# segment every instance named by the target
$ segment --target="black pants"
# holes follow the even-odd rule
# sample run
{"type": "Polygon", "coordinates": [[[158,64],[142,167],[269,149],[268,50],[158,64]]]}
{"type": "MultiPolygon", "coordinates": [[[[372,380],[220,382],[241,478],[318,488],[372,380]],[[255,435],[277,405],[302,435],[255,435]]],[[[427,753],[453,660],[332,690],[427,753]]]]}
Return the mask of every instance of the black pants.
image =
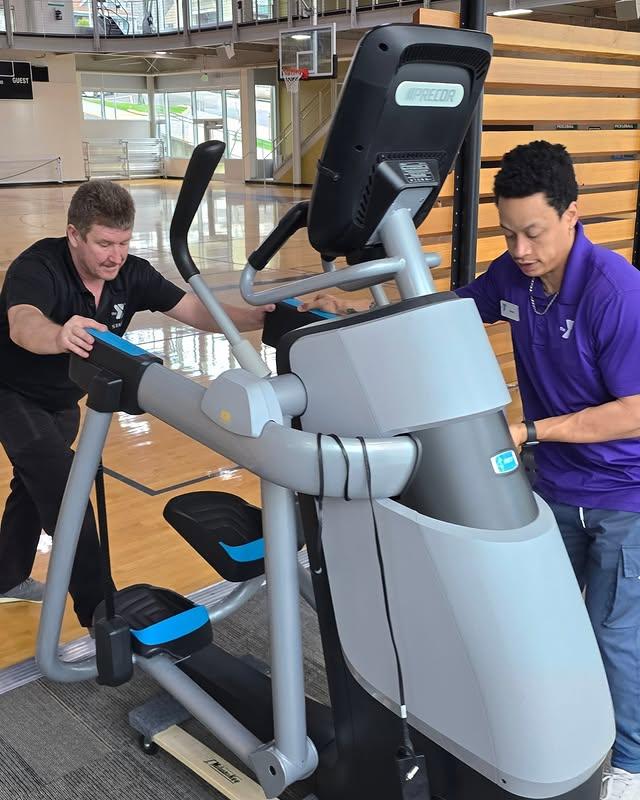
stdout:
{"type": "MultiPolygon", "coordinates": [[[[73,458],[71,446],[78,432],[80,416],[79,407],[58,411],[48,411],[19,394],[0,386],[0,440],[13,467],[10,491],[0,525],[0,594],[8,591],[30,575],[34,562],[41,529],[53,535],[65,487],[73,458]]],[[[69,588],[80,623],[85,626],[91,625],[93,611],[102,598],[99,548],[93,509],[88,505],[80,535],[69,588]]]]}

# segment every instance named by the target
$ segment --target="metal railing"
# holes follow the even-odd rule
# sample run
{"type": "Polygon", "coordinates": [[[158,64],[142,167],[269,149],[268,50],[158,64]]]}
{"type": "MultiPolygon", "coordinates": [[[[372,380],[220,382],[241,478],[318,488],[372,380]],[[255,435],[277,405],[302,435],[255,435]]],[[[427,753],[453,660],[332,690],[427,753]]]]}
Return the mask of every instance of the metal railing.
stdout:
{"type": "MultiPolygon", "coordinates": [[[[14,33],[51,37],[82,37],[96,40],[161,36],[167,34],[184,32],[183,0],[99,0],[95,3],[90,0],[11,0],[11,17],[7,20],[3,6],[0,2],[0,32],[5,32],[10,40],[14,33]]],[[[223,28],[236,30],[240,26],[299,20],[313,20],[312,0],[245,0],[242,4],[229,0],[189,0],[185,4],[187,11],[187,31],[197,31],[223,28]]],[[[357,11],[422,4],[420,0],[316,0],[316,15],[318,20],[343,15],[354,15],[357,11]]]]}
{"type": "Polygon", "coordinates": [[[83,153],[85,174],[87,178],[121,178],[166,177],[164,142],[160,139],[147,138],[145,139],[105,139],[89,141],[83,141],[83,153]]]}
{"type": "MultiPolygon", "coordinates": [[[[182,10],[180,4],[163,0],[98,0],[95,13],[91,3],[85,3],[78,0],[12,0],[12,31],[17,34],[41,35],[45,37],[72,37],[112,39],[125,37],[129,38],[155,36],[168,33],[179,33],[182,29],[182,10]]],[[[4,16],[0,10],[0,20],[6,23],[4,16]]]]}
{"type": "MultiPolygon", "coordinates": [[[[309,141],[331,118],[335,110],[337,98],[333,93],[331,85],[325,87],[306,103],[300,111],[301,137],[301,145],[303,149],[309,141]]],[[[293,128],[290,122],[274,141],[273,146],[274,169],[278,170],[291,156],[293,148],[293,128]]]]}

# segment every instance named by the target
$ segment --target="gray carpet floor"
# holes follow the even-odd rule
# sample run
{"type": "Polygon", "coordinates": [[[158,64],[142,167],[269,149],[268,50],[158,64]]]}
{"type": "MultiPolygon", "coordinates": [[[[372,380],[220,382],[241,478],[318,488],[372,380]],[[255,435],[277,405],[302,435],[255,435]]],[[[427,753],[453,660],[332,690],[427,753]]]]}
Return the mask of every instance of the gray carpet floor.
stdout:
{"type": "MultiPolygon", "coordinates": [[[[145,755],[138,746],[136,733],[128,726],[128,711],[159,693],[159,687],[137,670],[134,679],[120,688],[99,687],[94,681],[65,685],[41,679],[0,696],[0,800],[170,800],[217,800],[223,797],[162,750],[155,756],[145,755]]],[[[261,592],[233,617],[215,626],[214,636],[216,643],[238,656],[247,654],[269,663],[268,633],[265,594],[261,592]]],[[[326,703],[326,684],[316,616],[302,601],[301,608],[304,641],[307,694],[326,703]]],[[[292,787],[282,796],[284,800],[302,800],[311,790],[302,784],[292,787]]],[[[195,721],[191,721],[184,726],[207,743],[215,744],[195,721]]]]}

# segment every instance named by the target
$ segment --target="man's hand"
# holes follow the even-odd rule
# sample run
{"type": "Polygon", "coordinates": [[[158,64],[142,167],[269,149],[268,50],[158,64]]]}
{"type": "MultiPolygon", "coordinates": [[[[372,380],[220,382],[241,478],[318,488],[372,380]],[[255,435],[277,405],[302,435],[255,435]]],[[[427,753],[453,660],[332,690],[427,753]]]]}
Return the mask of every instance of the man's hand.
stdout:
{"type": "Polygon", "coordinates": [[[74,314],[60,329],[56,338],[56,344],[59,348],[61,352],[69,352],[84,358],[88,357],[93,347],[94,337],[88,333],[87,328],[94,328],[101,331],[108,331],[107,326],[94,320],[80,316],[74,314]]]}
{"type": "Polygon", "coordinates": [[[519,450],[525,444],[527,437],[527,430],[525,424],[521,422],[517,423],[509,424],[509,430],[515,446],[519,450]]]}
{"type": "Polygon", "coordinates": [[[330,313],[341,315],[349,313],[348,309],[352,309],[358,311],[365,311],[369,309],[370,302],[365,300],[355,301],[343,300],[336,296],[328,293],[318,293],[298,306],[298,311],[303,312],[318,309],[330,313]]]}
{"type": "Polygon", "coordinates": [[[275,308],[274,303],[269,305],[253,307],[227,307],[226,309],[232,319],[240,331],[250,331],[262,329],[266,314],[272,312],[275,308]]]}

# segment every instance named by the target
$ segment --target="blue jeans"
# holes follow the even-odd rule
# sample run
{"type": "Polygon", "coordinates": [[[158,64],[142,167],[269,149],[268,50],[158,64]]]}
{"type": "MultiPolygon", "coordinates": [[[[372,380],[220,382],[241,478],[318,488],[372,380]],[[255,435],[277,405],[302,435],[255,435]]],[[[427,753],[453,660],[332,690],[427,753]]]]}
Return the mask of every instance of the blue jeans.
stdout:
{"type": "Polygon", "coordinates": [[[617,733],[612,754],[612,765],[634,773],[640,773],[640,513],[598,509],[583,508],[550,502],[580,587],[585,593],[586,605],[600,649],[608,680],[614,707],[617,733]]]}

